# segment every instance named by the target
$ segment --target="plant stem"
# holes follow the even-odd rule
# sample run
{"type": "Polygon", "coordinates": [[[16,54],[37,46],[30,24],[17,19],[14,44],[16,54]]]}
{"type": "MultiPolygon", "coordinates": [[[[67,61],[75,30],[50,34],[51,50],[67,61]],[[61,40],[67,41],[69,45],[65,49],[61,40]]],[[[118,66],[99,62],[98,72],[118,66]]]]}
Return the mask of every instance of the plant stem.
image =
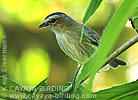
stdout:
{"type": "Polygon", "coordinates": [[[106,65],[112,60],[118,56],[125,51],[130,47],[136,43],[137,41],[138,43],[138,34],[124,44],[114,52],[110,55],[112,56],[110,56],[106,59],[105,60],[106,63],[104,64],[106,65]]]}
{"type": "MultiPolygon", "coordinates": [[[[104,67],[106,65],[112,60],[118,56],[129,48],[137,42],[138,42],[138,34],[124,44],[114,52],[107,58],[106,57],[104,67]]],[[[58,94],[63,95],[69,93],[73,90],[72,85],[71,85],[67,87],[67,88],[58,94]]],[[[84,82],[84,80],[82,80],[80,84],[84,82]]],[[[86,77],[85,81],[87,79],[86,77]]]]}

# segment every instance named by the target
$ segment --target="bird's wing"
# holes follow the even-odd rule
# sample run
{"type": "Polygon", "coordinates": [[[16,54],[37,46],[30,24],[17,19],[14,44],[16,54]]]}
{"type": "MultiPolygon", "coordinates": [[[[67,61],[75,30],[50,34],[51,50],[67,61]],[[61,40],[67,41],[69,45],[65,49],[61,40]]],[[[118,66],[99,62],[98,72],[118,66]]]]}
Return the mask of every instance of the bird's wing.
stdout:
{"type": "Polygon", "coordinates": [[[100,36],[93,30],[85,26],[84,31],[84,36],[86,36],[91,42],[91,43],[96,45],[97,46],[98,46],[100,38],[100,36]]]}

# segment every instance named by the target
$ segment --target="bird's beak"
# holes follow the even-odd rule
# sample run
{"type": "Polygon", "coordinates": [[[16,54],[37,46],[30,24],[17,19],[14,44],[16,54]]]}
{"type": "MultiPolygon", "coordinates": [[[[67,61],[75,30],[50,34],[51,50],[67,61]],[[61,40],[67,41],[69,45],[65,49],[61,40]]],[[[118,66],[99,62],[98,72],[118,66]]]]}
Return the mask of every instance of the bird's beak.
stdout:
{"type": "Polygon", "coordinates": [[[39,28],[45,27],[49,26],[48,25],[47,19],[46,21],[45,19],[41,25],[39,25],[39,28]]]}
{"type": "Polygon", "coordinates": [[[39,28],[46,27],[46,25],[44,21],[40,26],[39,24],[39,28]]]}

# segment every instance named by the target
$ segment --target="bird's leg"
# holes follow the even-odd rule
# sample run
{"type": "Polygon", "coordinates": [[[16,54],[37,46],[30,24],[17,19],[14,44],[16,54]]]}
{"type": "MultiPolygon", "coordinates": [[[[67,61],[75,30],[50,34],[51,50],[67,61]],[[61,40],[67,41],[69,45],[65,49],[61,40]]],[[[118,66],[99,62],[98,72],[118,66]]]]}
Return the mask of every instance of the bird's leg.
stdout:
{"type": "Polygon", "coordinates": [[[72,89],[75,84],[77,75],[78,75],[79,70],[80,70],[82,65],[80,64],[78,69],[73,79],[72,85],[72,89]]]}

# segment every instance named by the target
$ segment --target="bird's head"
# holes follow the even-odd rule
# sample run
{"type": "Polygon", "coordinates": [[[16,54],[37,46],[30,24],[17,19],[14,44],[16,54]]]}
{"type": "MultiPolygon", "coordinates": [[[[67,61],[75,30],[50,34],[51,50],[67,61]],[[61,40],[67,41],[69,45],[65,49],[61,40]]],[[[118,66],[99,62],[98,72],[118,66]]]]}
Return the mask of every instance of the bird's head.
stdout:
{"type": "Polygon", "coordinates": [[[51,28],[49,29],[54,29],[65,28],[71,25],[72,25],[72,23],[74,20],[70,18],[70,17],[65,14],[61,12],[55,12],[57,13],[53,13],[49,15],[45,18],[43,22],[39,27],[39,28],[46,27],[51,28]]]}

